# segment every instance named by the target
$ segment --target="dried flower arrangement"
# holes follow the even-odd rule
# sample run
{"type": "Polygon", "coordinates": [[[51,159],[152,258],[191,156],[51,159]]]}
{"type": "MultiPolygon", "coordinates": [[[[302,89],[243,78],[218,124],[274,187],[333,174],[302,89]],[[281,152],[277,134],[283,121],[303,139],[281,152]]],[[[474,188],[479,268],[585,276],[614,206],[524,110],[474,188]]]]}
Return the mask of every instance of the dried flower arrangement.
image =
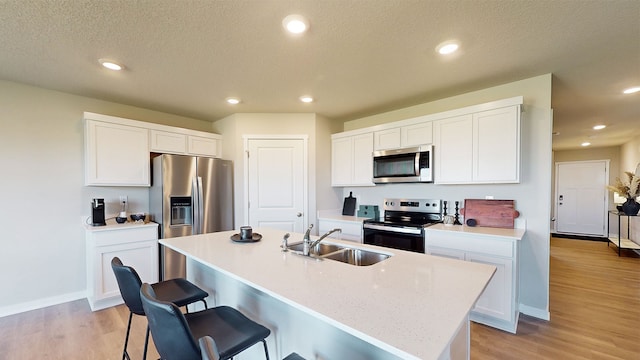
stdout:
{"type": "Polygon", "coordinates": [[[628,199],[634,199],[640,196],[640,175],[632,173],[633,172],[625,172],[628,178],[626,183],[620,180],[620,178],[616,178],[615,185],[608,185],[607,188],[612,191],[617,192],[620,196],[624,196],[628,199]]]}

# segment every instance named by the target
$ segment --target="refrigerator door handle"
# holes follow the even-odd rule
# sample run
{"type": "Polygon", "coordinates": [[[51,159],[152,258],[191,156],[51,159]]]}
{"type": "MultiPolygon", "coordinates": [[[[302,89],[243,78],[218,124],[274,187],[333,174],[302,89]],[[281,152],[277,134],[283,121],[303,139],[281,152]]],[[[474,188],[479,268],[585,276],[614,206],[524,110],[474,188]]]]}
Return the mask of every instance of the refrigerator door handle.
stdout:
{"type": "Polygon", "coordinates": [[[193,215],[192,222],[193,222],[192,227],[192,235],[199,234],[200,206],[200,202],[199,195],[197,178],[195,176],[192,180],[192,217],[193,215]]]}
{"type": "Polygon", "coordinates": [[[197,178],[198,200],[199,198],[198,205],[198,234],[200,234],[204,233],[204,201],[203,188],[202,177],[198,176],[197,178]]]}

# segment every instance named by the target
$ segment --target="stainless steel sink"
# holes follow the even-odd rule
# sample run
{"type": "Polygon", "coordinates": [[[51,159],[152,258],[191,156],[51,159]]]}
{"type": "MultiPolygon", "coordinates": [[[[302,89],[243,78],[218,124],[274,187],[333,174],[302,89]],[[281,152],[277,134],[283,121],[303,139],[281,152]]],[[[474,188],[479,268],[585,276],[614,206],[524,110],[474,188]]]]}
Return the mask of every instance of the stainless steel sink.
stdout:
{"type": "MultiPolygon", "coordinates": [[[[317,245],[310,249],[310,254],[313,255],[320,256],[335,252],[339,250],[346,248],[339,245],[327,243],[322,243],[322,242],[317,244],[317,245]]],[[[299,243],[295,243],[288,246],[289,250],[302,253],[303,249],[303,243],[301,242],[299,243]]]]}
{"type": "MultiPolygon", "coordinates": [[[[346,246],[328,243],[319,243],[310,250],[310,257],[318,259],[326,259],[338,261],[356,266],[367,266],[375,264],[390,257],[392,255],[361,249],[348,247],[346,246]]],[[[288,245],[288,249],[302,256],[303,246],[303,242],[288,245]]]]}
{"type": "Polygon", "coordinates": [[[375,264],[386,259],[390,257],[390,255],[361,249],[353,248],[344,248],[343,250],[339,251],[323,256],[323,258],[328,259],[334,260],[353,265],[358,266],[367,266],[375,264]]]}

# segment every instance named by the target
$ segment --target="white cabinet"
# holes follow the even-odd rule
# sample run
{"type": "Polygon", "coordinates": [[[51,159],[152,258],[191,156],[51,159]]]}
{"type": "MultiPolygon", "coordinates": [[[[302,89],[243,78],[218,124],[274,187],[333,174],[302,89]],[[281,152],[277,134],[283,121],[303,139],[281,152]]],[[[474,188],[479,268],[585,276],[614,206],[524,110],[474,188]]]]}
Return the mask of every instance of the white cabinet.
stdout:
{"type": "Polygon", "coordinates": [[[441,184],[488,183],[519,183],[520,161],[520,105],[506,107],[478,112],[471,114],[435,121],[434,126],[435,161],[435,182],[441,184]]]}
{"type": "Polygon", "coordinates": [[[396,149],[401,147],[401,128],[393,128],[374,132],[374,150],[378,151],[379,150],[396,149]]]}
{"type": "Polygon", "coordinates": [[[504,108],[485,111],[473,114],[474,150],[473,148],[474,160],[473,167],[474,171],[473,178],[475,182],[508,183],[519,183],[520,147],[520,106],[511,106],[504,108]]]}
{"type": "Polygon", "coordinates": [[[153,152],[161,153],[180,154],[186,154],[186,135],[182,134],[156,130],[151,130],[150,133],[151,142],[150,149],[153,152]]]}
{"type": "Polygon", "coordinates": [[[400,127],[401,132],[400,141],[402,148],[419,146],[433,143],[433,125],[432,121],[415,124],[400,127]]]}
{"type": "Polygon", "coordinates": [[[220,146],[220,140],[214,137],[207,137],[188,135],[187,140],[187,151],[189,155],[203,156],[214,157],[221,157],[219,146],[220,146]]]}
{"type": "Polygon", "coordinates": [[[100,186],[150,186],[150,152],[215,157],[221,157],[221,145],[222,137],[216,134],[156,124],[99,114],[85,112],[85,185],[100,186]]]}
{"type": "Polygon", "coordinates": [[[444,120],[436,121],[434,125],[435,145],[434,153],[435,183],[472,182],[473,146],[473,123],[471,115],[464,115],[444,120]]]}
{"type": "Polygon", "coordinates": [[[318,217],[318,234],[322,235],[335,228],[340,228],[343,232],[337,232],[330,235],[329,238],[339,239],[362,243],[362,227],[364,218],[359,218],[351,216],[342,216],[336,215],[329,217],[318,217]]]}
{"type": "Polygon", "coordinates": [[[155,222],[142,225],[134,224],[117,224],[96,228],[86,226],[87,298],[91,308],[94,311],[117,305],[123,303],[118,285],[111,267],[111,261],[113,257],[119,257],[125,265],[132,266],[138,273],[143,282],[153,283],[158,281],[159,272],[158,259],[158,226],[155,222]]]}
{"type": "Polygon", "coordinates": [[[433,143],[433,126],[432,121],[428,121],[418,123],[374,132],[374,150],[382,150],[414,147],[433,143]]]}
{"type": "Polygon", "coordinates": [[[187,133],[170,132],[155,130],[150,130],[151,144],[150,149],[152,152],[212,157],[220,157],[220,136],[215,134],[208,134],[200,133],[200,135],[191,135],[187,133]]]}
{"type": "Polygon", "coordinates": [[[85,185],[112,186],[150,186],[149,163],[149,139],[148,130],[143,128],[93,120],[85,120],[85,185]]]}
{"type": "Polygon", "coordinates": [[[372,181],[373,171],[373,162],[372,158],[373,146],[373,132],[354,135],[347,135],[341,134],[332,136],[332,171],[331,175],[332,179],[332,186],[374,186],[372,181]]]}
{"type": "MultiPolygon", "coordinates": [[[[496,267],[496,272],[480,297],[470,315],[471,320],[509,332],[515,333],[519,316],[518,291],[518,240],[523,234],[513,237],[495,236],[473,232],[437,230],[426,229],[425,247],[427,254],[492,265],[496,267]]],[[[458,230],[466,228],[461,226],[453,227],[458,230]]],[[[438,228],[444,225],[434,225],[438,228]]]]}

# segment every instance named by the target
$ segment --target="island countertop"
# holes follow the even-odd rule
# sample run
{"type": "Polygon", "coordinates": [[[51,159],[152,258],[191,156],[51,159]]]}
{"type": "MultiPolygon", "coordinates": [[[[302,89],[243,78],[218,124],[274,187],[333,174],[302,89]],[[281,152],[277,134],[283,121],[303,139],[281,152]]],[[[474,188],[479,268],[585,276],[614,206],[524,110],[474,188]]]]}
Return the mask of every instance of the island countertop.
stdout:
{"type": "MultiPolygon", "coordinates": [[[[468,314],[494,273],[495,267],[483,264],[462,261],[332,239],[322,240],[328,243],[340,243],[350,247],[364,248],[392,255],[389,259],[370,266],[355,266],[327,259],[319,260],[289,252],[282,252],[280,246],[285,231],[262,228],[253,231],[262,235],[262,241],[250,243],[233,242],[230,237],[238,231],[230,231],[159,240],[160,243],[206,266],[223,273],[368,342],[373,345],[405,359],[438,359],[446,351],[461,325],[468,321],[468,314]]],[[[288,243],[300,242],[303,235],[293,233],[288,243]]]]}

